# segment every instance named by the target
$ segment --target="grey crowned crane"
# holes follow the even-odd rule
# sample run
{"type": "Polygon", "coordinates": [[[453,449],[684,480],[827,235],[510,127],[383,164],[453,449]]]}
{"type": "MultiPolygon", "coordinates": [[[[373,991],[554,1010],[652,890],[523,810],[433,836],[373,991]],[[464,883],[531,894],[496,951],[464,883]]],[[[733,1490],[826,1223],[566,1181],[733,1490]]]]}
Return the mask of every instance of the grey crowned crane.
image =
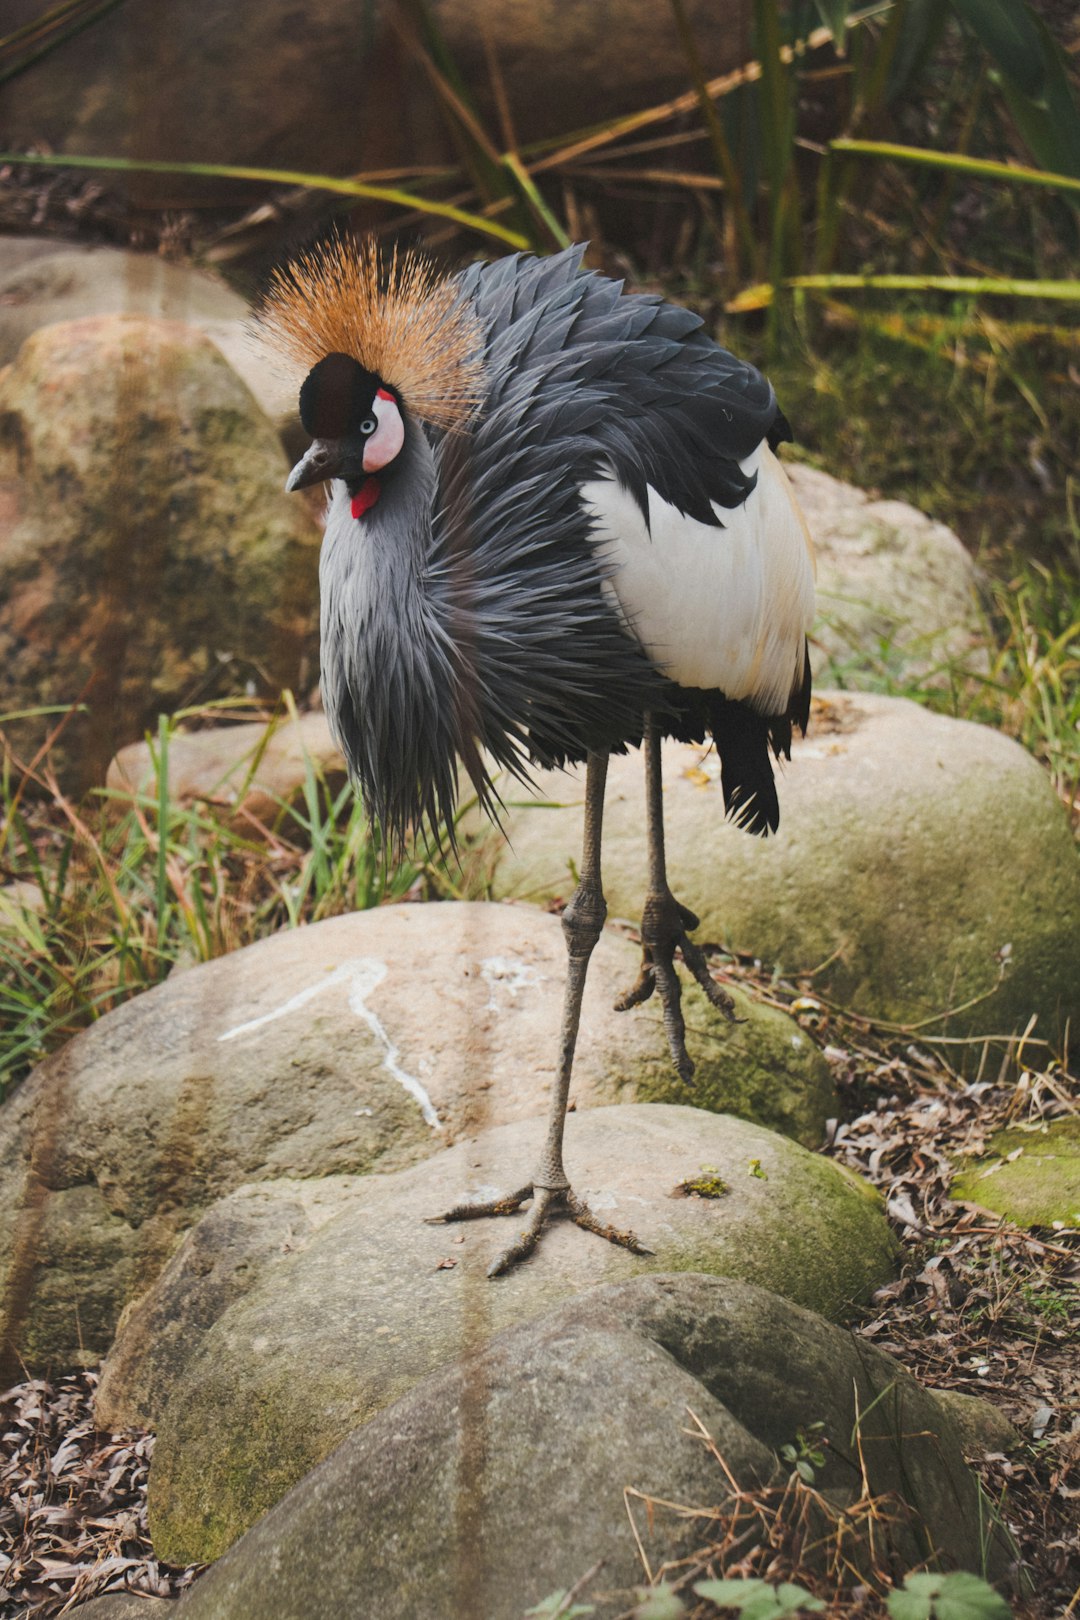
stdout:
{"type": "Polygon", "coordinates": [[[423,822],[452,824],[461,760],[485,809],[499,808],[490,767],[525,775],[530,762],[546,767],[587,762],[584,845],[579,884],[562,917],[569,964],[548,1135],[531,1181],[497,1201],[459,1205],[440,1220],[513,1213],[532,1199],[523,1231],[489,1268],[493,1276],[533,1251],[549,1210],[561,1207],[581,1226],[642,1253],[637,1237],[601,1223],[573,1191],[562,1161],[563,1130],[587,964],[606,917],[599,857],[608,754],[644,744],[649,865],[640,976],[617,1005],[627,1009],[658,993],[674,1064],[690,1080],[675,951],[719,1011],[731,1019],[733,1006],[689,936],[698,919],[671,895],[665,872],[660,739],[715,740],[727,813],[753,834],[777,829],[779,815],[770,754],[789,756],[793,724],[805,731],[811,694],[807,639],[814,603],[812,551],[805,525],[774,450],[791,433],[766,379],[708,338],[696,314],[581,268],[582,247],[543,260],[519,255],[441,278],[422,259],[395,256],[383,266],[373,245],[334,240],[275,273],[258,318],[269,340],[309,370],[300,390],[300,419],[314,442],[289,475],[288,490],[331,480],[321,571],[322,683],[329,720],[369,811],[392,841],[423,822]]]}

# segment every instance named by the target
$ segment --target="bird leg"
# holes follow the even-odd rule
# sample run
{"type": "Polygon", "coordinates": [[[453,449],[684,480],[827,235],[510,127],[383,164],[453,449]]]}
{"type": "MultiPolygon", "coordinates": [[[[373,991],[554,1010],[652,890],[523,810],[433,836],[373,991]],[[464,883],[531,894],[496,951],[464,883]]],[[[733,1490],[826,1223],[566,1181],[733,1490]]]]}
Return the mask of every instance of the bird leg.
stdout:
{"type": "Polygon", "coordinates": [[[653,715],[646,715],[644,734],[649,880],[641,927],[643,958],[637,981],[614,1005],[619,1012],[641,1004],[658,991],[662,1005],[663,1019],[672,1059],[682,1081],[690,1083],[695,1068],[686,1048],[685,1024],[681,1008],[681,985],[673,963],[676,949],[712,1004],[732,1022],[737,1022],[733,1000],[712,978],[704,952],[687,935],[699,926],[699,918],[675,899],[667,883],[663,820],[660,729],[653,715]]]}
{"type": "Polygon", "coordinates": [[[561,917],[568,957],[558,1063],[547,1133],[539,1164],[532,1181],[513,1193],[483,1202],[463,1202],[433,1220],[448,1221],[514,1214],[525,1201],[532,1200],[526,1223],[516,1238],[488,1267],[488,1276],[497,1276],[534,1251],[547,1218],[553,1210],[564,1210],[577,1225],[638,1254],[650,1253],[634,1234],[600,1221],[573,1191],[563,1165],[563,1135],[582,998],[590,957],[603,928],[607,908],[601,888],[600,867],[601,830],[608,757],[606,753],[588,755],[583,856],[580,883],[561,917]]]}

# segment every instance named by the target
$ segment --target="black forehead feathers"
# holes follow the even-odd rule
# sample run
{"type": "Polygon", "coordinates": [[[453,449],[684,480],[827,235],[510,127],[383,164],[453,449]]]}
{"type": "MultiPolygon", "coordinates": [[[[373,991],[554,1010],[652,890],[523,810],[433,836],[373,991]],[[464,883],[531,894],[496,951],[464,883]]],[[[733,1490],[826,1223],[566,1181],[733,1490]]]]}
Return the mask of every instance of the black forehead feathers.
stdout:
{"type": "Polygon", "coordinates": [[[313,438],[339,439],[358,432],[360,423],[371,414],[376,391],[382,386],[379,378],[360,365],[358,361],[342,353],[331,353],[318,362],[310,372],[301,387],[299,397],[299,414],[304,428],[313,438]]]}

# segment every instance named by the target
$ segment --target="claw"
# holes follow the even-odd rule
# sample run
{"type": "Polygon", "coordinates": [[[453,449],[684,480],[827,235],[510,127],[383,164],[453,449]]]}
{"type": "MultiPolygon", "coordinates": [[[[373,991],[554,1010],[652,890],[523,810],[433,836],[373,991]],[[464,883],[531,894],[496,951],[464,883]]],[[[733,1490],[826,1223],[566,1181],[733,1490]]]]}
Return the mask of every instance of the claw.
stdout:
{"type": "Polygon", "coordinates": [[[686,1048],[685,1024],[681,1009],[681,985],[674,966],[676,950],[680,951],[684,962],[712,1005],[731,1022],[738,1023],[733,1000],[712,976],[703,949],[688,938],[688,933],[699,926],[699,918],[667,891],[648,895],[642,925],[643,957],[640,972],[633,986],[616,1001],[615,1010],[624,1011],[645,1001],[658,991],[662,1005],[664,1026],[674,1066],[684,1083],[690,1084],[695,1066],[686,1048]]]}
{"type": "Polygon", "coordinates": [[[538,1245],[548,1216],[553,1210],[564,1209],[578,1226],[639,1255],[652,1255],[650,1251],[631,1230],[624,1231],[599,1220],[582,1200],[567,1187],[553,1188],[530,1185],[515,1193],[480,1203],[464,1202],[439,1216],[426,1218],[426,1224],[440,1224],[450,1221],[516,1213],[521,1203],[532,1198],[532,1206],[525,1225],[515,1240],[496,1256],[487,1269],[488,1278],[499,1276],[530,1255],[538,1245]]]}
{"type": "Polygon", "coordinates": [[[616,1011],[625,1011],[649,999],[656,988],[655,971],[644,960],[639,975],[634,985],[617,1000],[614,1005],[616,1011]]]}
{"type": "Polygon", "coordinates": [[[509,1215],[515,1213],[521,1204],[534,1197],[533,1184],[529,1183],[514,1193],[503,1195],[495,1199],[481,1202],[463,1201],[449,1210],[438,1215],[424,1218],[425,1224],[442,1224],[462,1220],[477,1219],[493,1215],[509,1215]]]}

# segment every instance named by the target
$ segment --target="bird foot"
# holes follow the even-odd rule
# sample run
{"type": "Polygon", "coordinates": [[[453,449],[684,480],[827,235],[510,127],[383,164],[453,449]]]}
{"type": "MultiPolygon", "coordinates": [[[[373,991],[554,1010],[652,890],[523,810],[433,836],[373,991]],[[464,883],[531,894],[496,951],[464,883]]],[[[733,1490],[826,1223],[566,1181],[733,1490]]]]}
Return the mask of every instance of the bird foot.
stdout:
{"type": "Polygon", "coordinates": [[[549,1214],[562,1210],[579,1226],[636,1254],[647,1255],[653,1253],[630,1231],[623,1231],[598,1219],[570,1187],[555,1188],[541,1187],[530,1183],[513,1193],[482,1202],[464,1202],[438,1216],[429,1218],[428,1224],[515,1214],[523,1203],[531,1199],[532,1205],[523,1228],[515,1240],[494,1259],[487,1269],[488,1277],[496,1277],[528,1257],[538,1245],[549,1214]]]}
{"type": "Polygon", "coordinates": [[[656,992],[662,1003],[664,1025],[673,1062],[681,1079],[689,1084],[695,1071],[686,1047],[685,1026],[681,1008],[681,985],[674,964],[676,950],[680,951],[683,961],[710,1001],[730,1022],[738,1022],[732,998],[713,978],[701,947],[689,939],[688,932],[700,926],[697,916],[678,902],[668,889],[647,895],[641,927],[643,947],[642,964],[636,983],[615,1002],[615,1011],[625,1011],[646,1001],[656,992]]]}

